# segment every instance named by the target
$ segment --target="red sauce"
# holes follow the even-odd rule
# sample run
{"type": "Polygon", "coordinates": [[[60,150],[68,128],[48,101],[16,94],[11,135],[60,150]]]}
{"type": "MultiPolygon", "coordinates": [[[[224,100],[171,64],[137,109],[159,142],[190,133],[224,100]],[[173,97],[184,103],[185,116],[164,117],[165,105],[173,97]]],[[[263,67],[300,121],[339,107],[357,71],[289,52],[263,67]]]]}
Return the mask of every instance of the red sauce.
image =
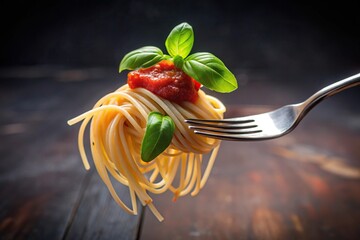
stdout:
{"type": "Polygon", "coordinates": [[[129,72],[128,77],[128,84],[131,89],[142,87],[148,90],[161,97],[171,101],[179,103],[185,101],[195,102],[198,98],[198,91],[201,85],[201,84],[196,81],[192,78],[184,73],[181,69],[175,67],[173,62],[168,60],[164,60],[151,67],[137,70],[129,72]]]}

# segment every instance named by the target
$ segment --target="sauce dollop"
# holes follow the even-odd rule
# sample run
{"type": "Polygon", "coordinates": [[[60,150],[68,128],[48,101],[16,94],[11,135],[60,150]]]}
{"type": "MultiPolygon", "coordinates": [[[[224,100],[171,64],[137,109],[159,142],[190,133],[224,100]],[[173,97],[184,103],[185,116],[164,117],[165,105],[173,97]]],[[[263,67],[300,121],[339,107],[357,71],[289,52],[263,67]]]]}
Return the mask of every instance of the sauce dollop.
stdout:
{"type": "Polygon", "coordinates": [[[142,87],[161,97],[174,102],[179,103],[185,101],[189,101],[194,103],[198,98],[198,91],[201,85],[201,84],[196,81],[185,73],[180,69],[176,67],[172,61],[164,60],[151,67],[132,71],[128,73],[128,84],[131,89],[142,87]]]}

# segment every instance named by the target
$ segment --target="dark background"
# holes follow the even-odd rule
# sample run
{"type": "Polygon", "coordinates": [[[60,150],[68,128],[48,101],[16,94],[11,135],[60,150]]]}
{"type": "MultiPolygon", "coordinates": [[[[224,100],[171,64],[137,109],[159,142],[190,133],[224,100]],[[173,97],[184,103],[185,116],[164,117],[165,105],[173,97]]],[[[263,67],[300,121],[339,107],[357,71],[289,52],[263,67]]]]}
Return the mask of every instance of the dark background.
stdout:
{"type": "MultiPolygon", "coordinates": [[[[124,239],[124,233],[133,239],[206,239],[211,237],[223,239],[355,239],[359,235],[360,209],[359,179],[360,139],[360,86],[349,89],[323,102],[312,111],[291,134],[271,141],[249,142],[223,142],[218,158],[205,189],[195,198],[185,197],[174,204],[169,193],[156,196],[156,204],[166,220],[161,224],[146,210],[135,218],[117,207],[90,160],[93,169],[88,172],[83,169],[76,143],[79,124],[69,127],[66,121],[90,109],[98,99],[126,83],[126,72],[118,73],[119,62],[126,53],[145,45],[154,45],[165,51],[164,41],[173,27],[184,21],[192,25],[195,33],[195,44],[192,52],[205,51],[218,55],[238,78],[239,89],[229,94],[210,93],[220,99],[227,107],[226,116],[237,116],[270,110],[278,106],[303,100],[321,87],[360,72],[360,28],[359,7],[347,1],[297,2],[292,1],[259,3],[247,1],[206,0],[198,1],[116,1],[112,0],[92,1],[61,1],[1,0],[0,6],[0,233],[2,239],[124,239]]],[[[128,189],[123,189],[119,196],[128,197],[128,189]]]]}
{"type": "MultiPolygon", "coordinates": [[[[34,77],[44,77],[56,75],[58,69],[84,69],[85,76],[90,77],[96,76],[110,81],[114,78],[124,79],[124,75],[118,75],[118,65],[124,55],[128,52],[145,45],[154,45],[165,51],[164,41],[171,29],[176,25],[185,21],[193,26],[195,34],[195,43],[192,52],[207,51],[219,56],[235,74],[241,86],[247,91],[246,86],[250,83],[267,84],[291,89],[304,88],[309,89],[292,100],[297,101],[325,85],[359,72],[360,68],[360,39],[359,35],[360,23],[356,4],[344,1],[300,3],[273,2],[259,3],[247,1],[165,1],[159,0],[147,1],[34,1],[14,0],[16,1],[2,1],[1,14],[2,35],[0,49],[1,53],[0,58],[2,84],[13,84],[22,77],[21,70],[29,76],[29,71],[34,77]]],[[[354,89],[339,97],[337,101],[356,102],[360,101],[354,89]]],[[[235,97],[228,102],[237,102],[235,97]]],[[[248,103],[260,104],[255,100],[248,103]]],[[[281,101],[276,103],[285,104],[281,101]]]]}
{"type": "Polygon", "coordinates": [[[291,69],[296,66],[309,69],[348,66],[349,69],[359,64],[359,19],[355,5],[344,2],[326,3],[260,3],[220,1],[117,1],[24,1],[14,0],[2,7],[3,41],[1,48],[1,65],[12,65],[55,64],[77,66],[116,66],[125,53],[137,47],[151,44],[162,47],[165,39],[172,27],[181,22],[186,21],[193,25],[196,36],[194,51],[211,51],[222,57],[234,67],[271,68],[279,68],[291,65],[291,69]]]}

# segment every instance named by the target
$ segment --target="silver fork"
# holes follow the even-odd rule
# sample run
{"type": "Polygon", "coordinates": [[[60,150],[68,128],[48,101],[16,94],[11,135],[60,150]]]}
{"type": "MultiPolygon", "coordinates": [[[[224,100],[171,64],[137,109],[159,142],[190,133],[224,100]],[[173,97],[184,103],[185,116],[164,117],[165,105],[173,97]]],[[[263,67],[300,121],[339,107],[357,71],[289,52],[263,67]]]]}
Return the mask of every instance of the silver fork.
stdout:
{"type": "Polygon", "coordinates": [[[220,120],[190,119],[184,120],[189,124],[189,128],[194,130],[194,133],[217,139],[240,141],[250,141],[271,139],[280,137],[292,131],[312,108],[326,98],[334,95],[348,88],[356,86],[360,84],[360,73],[334,83],[320,90],[301,103],[287,105],[279,108],[273,111],[255,115],[220,120]]]}

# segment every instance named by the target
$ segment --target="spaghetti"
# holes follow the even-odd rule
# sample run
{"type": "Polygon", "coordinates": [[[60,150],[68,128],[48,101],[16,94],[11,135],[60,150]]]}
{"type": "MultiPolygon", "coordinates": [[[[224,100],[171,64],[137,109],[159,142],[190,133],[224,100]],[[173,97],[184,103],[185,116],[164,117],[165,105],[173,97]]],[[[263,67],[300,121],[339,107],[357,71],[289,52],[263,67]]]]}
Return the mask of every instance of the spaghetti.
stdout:
{"type": "Polygon", "coordinates": [[[213,119],[221,119],[226,108],[218,99],[205,94],[202,90],[198,91],[199,97],[195,103],[186,101],[177,103],[166,100],[143,88],[130,89],[127,84],[101,98],[92,109],[68,121],[69,126],[82,121],[79,131],[78,140],[78,146],[84,166],[88,171],[90,167],[84,145],[84,135],[86,127],[90,124],[90,145],[93,161],[98,173],[116,202],[127,212],[131,214],[137,214],[137,197],[143,205],[147,205],[160,222],[163,218],[154,205],[150,194],[161,194],[168,190],[174,193],[174,200],[189,193],[194,197],[205,184],[212,168],[219,149],[220,141],[196,135],[185,125],[184,120],[190,118],[213,119]],[[153,111],[159,112],[171,117],[175,124],[175,131],[170,145],[165,151],[150,162],[142,161],[140,155],[141,141],[144,135],[148,114],[153,111]],[[111,181],[111,177],[124,185],[128,187],[131,201],[131,208],[125,204],[117,193],[111,181]],[[209,158],[204,158],[203,154],[210,154],[209,158]]]}

